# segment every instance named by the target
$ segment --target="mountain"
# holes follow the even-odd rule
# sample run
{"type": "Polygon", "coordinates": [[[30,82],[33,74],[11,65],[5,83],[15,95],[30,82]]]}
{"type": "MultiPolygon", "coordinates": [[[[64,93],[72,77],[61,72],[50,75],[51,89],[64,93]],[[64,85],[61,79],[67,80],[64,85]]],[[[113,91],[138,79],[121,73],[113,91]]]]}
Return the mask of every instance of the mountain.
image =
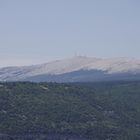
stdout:
{"type": "Polygon", "coordinates": [[[5,67],[0,69],[0,81],[25,81],[44,82],[44,81],[48,82],[52,81],[53,82],[77,82],[96,81],[100,81],[121,80],[140,80],[140,60],[133,58],[128,58],[124,57],[118,58],[108,58],[104,59],[98,58],[89,57],[81,56],[77,56],[72,58],[61,60],[59,60],[43,64],[29,66],[13,67],[5,67]]]}

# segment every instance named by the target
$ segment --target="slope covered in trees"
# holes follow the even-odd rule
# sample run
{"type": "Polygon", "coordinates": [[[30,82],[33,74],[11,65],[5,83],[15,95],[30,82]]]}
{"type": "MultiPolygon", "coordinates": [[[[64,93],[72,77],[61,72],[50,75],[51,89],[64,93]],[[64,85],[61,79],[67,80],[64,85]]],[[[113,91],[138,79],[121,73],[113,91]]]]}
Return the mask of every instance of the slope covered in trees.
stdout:
{"type": "Polygon", "coordinates": [[[14,83],[0,83],[0,135],[3,139],[26,140],[48,140],[67,139],[71,138],[71,140],[136,140],[140,140],[140,82],[116,82],[94,83],[78,83],[68,84],[46,83],[12,82],[14,83]]]}

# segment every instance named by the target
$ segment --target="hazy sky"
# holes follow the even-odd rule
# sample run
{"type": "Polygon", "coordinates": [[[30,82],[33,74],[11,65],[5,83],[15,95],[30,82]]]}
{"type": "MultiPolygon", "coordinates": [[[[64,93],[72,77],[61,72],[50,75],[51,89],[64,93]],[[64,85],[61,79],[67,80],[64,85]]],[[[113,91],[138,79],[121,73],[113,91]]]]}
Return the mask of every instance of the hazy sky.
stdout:
{"type": "Polygon", "coordinates": [[[136,57],[140,58],[140,0],[0,0],[0,66],[13,65],[23,65],[28,64],[43,63],[52,60],[70,57],[74,56],[77,52],[78,55],[84,55],[98,57],[117,57],[121,56],[136,57]]]}

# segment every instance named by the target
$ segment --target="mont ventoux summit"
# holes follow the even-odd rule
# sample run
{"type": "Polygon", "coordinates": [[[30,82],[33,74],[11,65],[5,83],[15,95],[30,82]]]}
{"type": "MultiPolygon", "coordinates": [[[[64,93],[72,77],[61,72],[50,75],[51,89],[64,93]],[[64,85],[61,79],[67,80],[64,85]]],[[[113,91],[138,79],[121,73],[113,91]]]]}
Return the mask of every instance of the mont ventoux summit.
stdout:
{"type": "Polygon", "coordinates": [[[43,64],[28,66],[22,66],[8,67],[0,68],[0,81],[23,81],[44,82],[87,82],[108,81],[127,80],[131,80],[129,81],[136,80],[140,80],[140,61],[139,59],[123,57],[117,58],[106,58],[104,59],[91,57],[81,56],[74,56],[76,57],[60,60],[58,60],[43,64]]]}

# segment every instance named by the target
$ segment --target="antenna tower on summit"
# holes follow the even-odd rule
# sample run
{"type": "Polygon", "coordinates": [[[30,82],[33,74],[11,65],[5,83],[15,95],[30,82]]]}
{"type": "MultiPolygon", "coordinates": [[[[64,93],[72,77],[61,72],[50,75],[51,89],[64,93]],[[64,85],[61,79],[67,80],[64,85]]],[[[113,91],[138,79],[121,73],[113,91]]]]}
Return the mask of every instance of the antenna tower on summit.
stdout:
{"type": "Polygon", "coordinates": [[[77,57],[79,56],[77,52],[75,52],[74,56],[77,57]]]}

